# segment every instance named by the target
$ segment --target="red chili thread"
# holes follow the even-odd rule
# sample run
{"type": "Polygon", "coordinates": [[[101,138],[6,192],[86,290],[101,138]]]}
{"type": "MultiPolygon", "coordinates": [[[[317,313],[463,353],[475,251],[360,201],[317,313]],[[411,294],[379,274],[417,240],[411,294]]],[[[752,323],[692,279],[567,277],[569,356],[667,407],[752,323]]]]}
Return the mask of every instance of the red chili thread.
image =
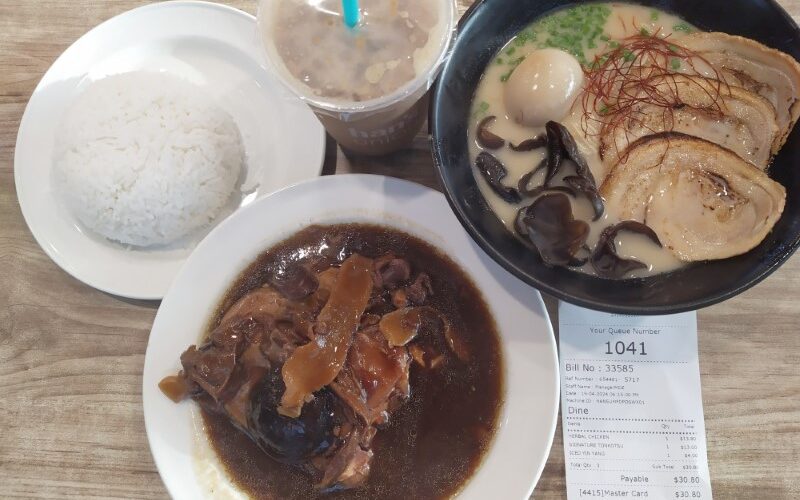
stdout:
{"type": "Polygon", "coordinates": [[[638,125],[655,132],[645,125],[640,105],[645,103],[662,108],[664,121],[670,129],[674,123],[674,109],[686,104],[681,101],[677,78],[687,79],[690,85],[694,83],[708,95],[711,105],[705,110],[721,112],[723,89],[727,87],[711,64],[699,54],[661,36],[661,28],[652,34],[638,33],[619,40],[619,45],[611,50],[595,57],[589,68],[585,70],[586,82],[582,100],[583,107],[582,130],[586,136],[611,134],[613,138],[621,127],[625,132],[626,147],[621,148],[615,143],[617,155],[628,148],[630,141],[628,130],[638,125]],[[703,76],[696,64],[703,64],[710,74],[703,76]],[[591,124],[598,125],[597,132],[592,132],[591,124]],[[681,68],[674,68],[675,61],[679,62],[681,68]]]}

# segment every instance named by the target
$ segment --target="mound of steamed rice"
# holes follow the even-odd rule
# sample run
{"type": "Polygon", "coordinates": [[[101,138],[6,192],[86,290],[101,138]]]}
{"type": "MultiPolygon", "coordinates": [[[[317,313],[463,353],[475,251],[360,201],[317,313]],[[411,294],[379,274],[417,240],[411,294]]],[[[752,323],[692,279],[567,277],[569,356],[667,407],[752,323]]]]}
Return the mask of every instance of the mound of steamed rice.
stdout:
{"type": "Polygon", "coordinates": [[[163,73],[135,72],[108,77],[93,83],[80,95],[66,113],[57,132],[54,163],[54,184],[61,193],[69,208],[83,225],[107,238],[124,244],[143,247],[168,244],[185,237],[213,222],[230,203],[243,170],[244,150],[238,128],[231,116],[212,102],[197,86],[163,73]]]}

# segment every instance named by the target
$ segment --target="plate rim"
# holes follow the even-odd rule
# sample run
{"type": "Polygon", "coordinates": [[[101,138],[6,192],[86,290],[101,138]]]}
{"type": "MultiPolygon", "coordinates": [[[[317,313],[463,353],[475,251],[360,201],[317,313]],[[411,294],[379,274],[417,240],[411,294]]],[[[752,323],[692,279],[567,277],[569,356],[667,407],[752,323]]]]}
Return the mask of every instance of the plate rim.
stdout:
{"type": "MultiPolygon", "coordinates": [[[[163,299],[169,287],[159,290],[151,286],[151,292],[133,291],[100,283],[96,279],[85,276],[68,260],[61,256],[51,246],[45,231],[39,225],[31,224],[32,213],[34,202],[23,195],[22,171],[29,167],[18,162],[18,151],[24,151],[34,146],[26,146],[35,133],[32,128],[36,125],[29,111],[42,90],[49,74],[73,51],[75,46],[85,39],[108,27],[110,23],[117,22],[122,18],[139,14],[143,12],[164,10],[174,8],[197,9],[206,9],[237,17],[256,25],[256,16],[230,5],[200,0],[169,0],[164,2],[147,4],[123,11],[95,25],[77,38],[52,61],[37,83],[26,104],[18,126],[13,153],[13,164],[15,191],[19,208],[27,227],[37,244],[53,263],[73,278],[87,286],[107,294],[127,299],[153,301],[163,299]]],[[[307,143],[315,147],[319,158],[314,160],[314,164],[319,164],[311,180],[319,177],[323,172],[326,153],[326,135],[323,127],[319,124],[315,140],[308,139],[307,143]]],[[[253,60],[277,87],[281,85],[262,60],[253,60]]],[[[173,259],[176,265],[175,275],[189,257],[188,252],[185,256],[173,259]]],[[[306,179],[283,186],[274,191],[283,189],[306,179]]],[[[192,250],[201,242],[198,241],[187,249],[192,250]]],[[[309,117],[314,115],[309,108],[303,108],[309,112],[309,117]]],[[[225,219],[216,222],[217,226],[225,219]]],[[[268,196],[272,192],[261,195],[268,196]]]]}
{"type": "MultiPolygon", "coordinates": [[[[547,444],[541,451],[538,468],[526,477],[530,482],[525,498],[529,498],[539,481],[550,456],[559,420],[561,382],[557,343],[552,322],[540,292],[517,278],[499,265],[480,247],[460,225],[456,225],[457,230],[463,233],[466,242],[474,247],[477,259],[487,266],[486,272],[493,274],[491,267],[506,275],[506,279],[530,292],[530,302],[532,309],[541,314],[544,332],[540,335],[546,342],[547,371],[552,377],[552,386],[543,390],[554,403],[548,413],[547,444]]],[[[154,362],[154,336],[165,310],[175,299],[170,297],[192,268],[190,263],[180,270],[156,315],[151,331],[145,356],[142,383],[142,401],[145,426],[149,447],[160,476],[172,498],[179,498],[174,488],[175,480],[168,480],[164,475],[164,464],[156,456],[154,442],[156,436],[154,426],[158,416],[152,413],[157,410],[146,403],[147,398],[160,395],[150,379],[159,376],[148,369],[154,362]]],[[[326,189],[335,189],[335,183],[346,183],[354,185],[360,180],[371,188],[388,184],[414,190],[416,194],[435,194],[446,214],[456,220],[443,194],[435,190],[408,180],[373,174],[346,174],[337,176],[325,176],[307,180],[288,186],[258,200],[242,211],[258,210],[257,204],[267,204],[271,198],[287,196],[286,192],[299,189],[309,189],[309,184],[322,183],[326,189]]],[[[480,465],[453,498],[459,498],[493,455],[491,450],[507,422],[506,410],[508,403],[518,391],[514,393],[507,391],[511,373],[506,363],[506,390],[502,409],[498,417],[498,427],[489,451],[484,455],[480,465]]],[[[226,226],[238,223],[233,216],[220,223],[197,247],[207,246],[215,233],[224,231],[226,226]]],[[[501,338],[501,347],[505,357],[509,357],[509,346],[501,338]]],[[[416,235],[435,247],[440,245],[418,234],[416,235]]],[[[484,299],[490,307],[494,300],[484,295],[484,299]]],[[[465,271],[473,281],[478,281],[472,272],[465,271]]],[[[281,241],[279,237],[267,245],[281,241]]],[[[517,414],[518,419],[526,416],[517,414]]]]}

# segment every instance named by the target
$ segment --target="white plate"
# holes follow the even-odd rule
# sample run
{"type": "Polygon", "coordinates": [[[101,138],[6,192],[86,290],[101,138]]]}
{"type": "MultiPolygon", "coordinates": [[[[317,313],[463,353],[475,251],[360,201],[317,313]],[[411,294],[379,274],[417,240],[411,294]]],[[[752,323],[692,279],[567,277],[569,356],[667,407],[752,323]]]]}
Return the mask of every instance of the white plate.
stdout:
{"type": "Polygon", "coordinates": [[[460,499],[528,499],[547,460],[556,425],[559,388],[558,363],[553,333],[540,294],[502,269],[471,240],[440,193],[410,182],[370,175],[344,175],[320,178],[291,187],[255,202],[223,222],[198,246],[180,272],[158,311],[148,344],[143,375],[143,400],[146,429],[155,462],[170,494],[177,499],[197,499],[211,496],[207,490],[213,486],[216,495],[230,489],[222,475],[208,472],[215,467],[207,461],[207,441],[194,425],[194,403],[173,404],[156,387],[162,377],[178,372],[180,354],[200,338],[212,312],[236,276],[263,251],[309,224],[353,221],[370,222],[391,226],[418,236],[448,254],[469,274],[485,297],[502,337],[506,387],[505,401],[500,418],[501,424],[485,461],[460,495],[460,499]],[[210,483],[207,477],[223,477],[210,483]],[[282,217],[273,217],[278,210],[282,217]]]}
{"type": "Polygon", "coordinates": [[[323,128],[308,107],[289,94],[265,69],[254,17],[233,8],[202,2],[166,2],[135,9],[105,22],[84,35],[63,53],[47,72],[33,93],[20,125],[15,155],[15,178],[19,203],[28,226],[43,250],[64,270],[90,286],[120,296],[143,299],[161,299],[193,247],[191,243],[169,249],[151,250],[130,250],[86,231],[58,202],[49,184],[55,131],[64,111],[88,83],[106,76],[137,70],[162,71],[184,78],[205,88],[233,116],[241,131],[248,157],[248,183],[255,190],[242,200],[242,204],[296,182],[319,176],[324,158],[325,140],[323,128]]]}

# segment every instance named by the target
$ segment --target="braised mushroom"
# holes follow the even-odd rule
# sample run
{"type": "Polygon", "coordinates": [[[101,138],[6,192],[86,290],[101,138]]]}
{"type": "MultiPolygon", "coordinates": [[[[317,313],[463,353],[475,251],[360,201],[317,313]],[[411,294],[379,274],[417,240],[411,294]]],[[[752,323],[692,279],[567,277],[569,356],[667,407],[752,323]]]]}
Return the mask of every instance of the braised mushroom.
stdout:
{"type": "Polygon", "coordinates": [[[317,392],[312,400],[305,404],[302,414],[297,418],[292,418],[279,414],[276,409],[284,388],[280,372],[272,369],[253,392],[248,431],[261,449],[271,457],[283,463],[299,463],[322,453],[332,446],[336,439],[334,429],[336,425],[334,407],[336,403],[333,393],[327,388],[317,392]]]}

